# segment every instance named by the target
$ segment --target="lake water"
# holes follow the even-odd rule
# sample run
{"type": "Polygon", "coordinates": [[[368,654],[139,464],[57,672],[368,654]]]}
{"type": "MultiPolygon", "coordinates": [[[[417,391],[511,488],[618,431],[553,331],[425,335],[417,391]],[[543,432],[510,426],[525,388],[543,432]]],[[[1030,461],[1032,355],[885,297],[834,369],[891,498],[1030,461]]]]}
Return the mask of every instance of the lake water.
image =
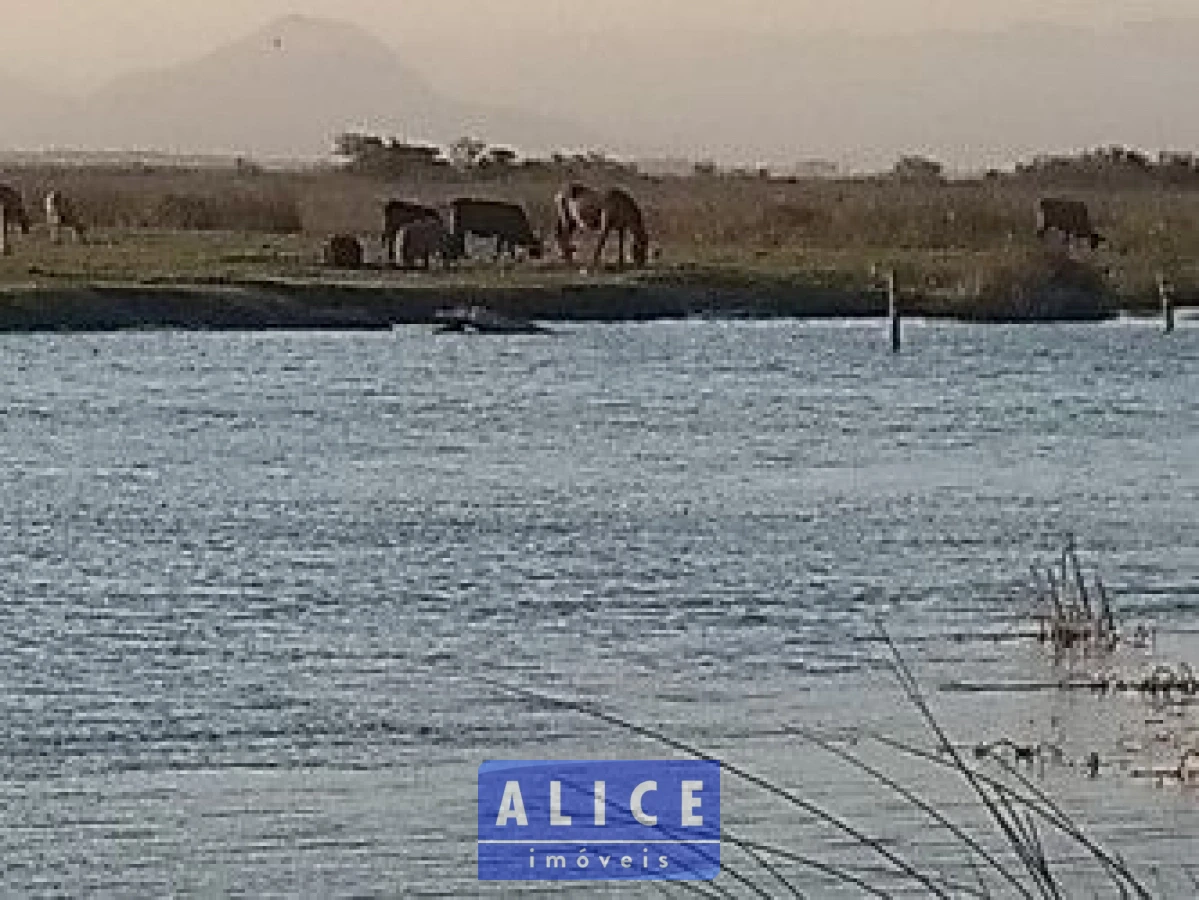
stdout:
{"type": "MultiPolygon", "coordinates": [[[[1052,681],[1059,673],[1029,633],[1028,564],[1051,562],[1067,531],[1077,534],[1084,563],[1102,575],[1125,620],[1156,624],[1159,657],[1199,665],[1199,328],[1187,322],[1169,339],[1149,325],[978,327],[913,323],[902,356],[887,353],[883,324],[678,322],[564,327],[555,338],[435,336],[418,327],[385,334],[195,334],[168,332],[0,337],[0,584],[0,892],[9,895],[458,896],[506,892],[475,881],[475,771],[485,758],[670,757],[670,749],[584,715],[514,695],[497,684],[585,701],[714,753],[847,816],[924,866],[976,884],[953,840],[870,779],[794,736],[796,726],[859,739],[854,748],[970,823],[984,822],[951,773],[915,763],[869,739],[873,731],[934,746],[891,676],[874,624],[883,619],[956,741],[1054,741],[1065,755],[1033,776],[1088,830],[1134,863],[1155,894],[1193,896],[1189,861],[1199,861],[1199,791],[1132,776],[1151,754],[1166,759],[1199,742],[1192,709],[1058,691],[960,691],[953,686],[1052,681]],[[1100,779],[1086,778],[1080,762],[1092,750],[1104,759],[1100,779]]],[[[734,834],[847,865],[887,889],[904,890],[879,864],[795,808],[725,774],[724,825],[734,834]]],[[[770,895],[783,889],[747,855],[726,845],[725,862],[770,895]]],[[[808,870],[786,868],[815,897],[835,891],[808,870]]],[[[717,883],[737,895],[749,891],[728,872],[717,883]]],[[[1091,897],[1083,870],[1070,884],[1091,897]]]]}

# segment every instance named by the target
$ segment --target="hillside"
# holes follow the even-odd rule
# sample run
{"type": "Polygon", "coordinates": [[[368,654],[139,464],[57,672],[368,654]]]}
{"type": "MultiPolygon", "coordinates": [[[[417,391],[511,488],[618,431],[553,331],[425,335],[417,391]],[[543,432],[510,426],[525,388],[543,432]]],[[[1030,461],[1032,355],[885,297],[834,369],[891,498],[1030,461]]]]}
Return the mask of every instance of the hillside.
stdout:
{"type": "Polygon", "coordinates": [[[192,153],[223,153],[296,158],[328,154],[335,134],[355,128],[444,143],[466,134],[483,134],[536,150],[587,144],[590,136],[578,125],[521,111],[460,102],[443,96],[423,77],[407,66],[390,47],[356,26],[323,19],[289,16],[196,60],[169,69],[126,76],[77,101],[45,105],[24,130],[3,142],[14,148],[31,141],[92,149],[143,148],[192,153]]]}
{"type": "Polygon", "coordinates": [[[532,151],[597,148],[633,156],[703,158],[788,167],[803,159],[828,158],[862,169],[887,168],[901,153],[927,153],[960,167],[1003,165],[1044,152],[1068,152],[1110,143],[1171,150],[1199,147],[1199,123],[1190,102],[1199,92],[1199,20],[1159,21],[1097,29],[1087,24],[1031,24],[999,31],[927,31],[889,38],[844,34],[723,34],[680,26],[664,36],[625,26],[606,32],[571,31],[549,42],[542,33],[504,32],[502,37],[477,28],[399,40],[398,50],[356,25],[292,15],[190,62],[172,68],[126,76],[77,101],[65,100],[0,75],[0,150],[52,145],[100,149],[130,148],[297,158],[325,155],[337,133],[350,128],[445,144],[467,133],[532,151]]]}

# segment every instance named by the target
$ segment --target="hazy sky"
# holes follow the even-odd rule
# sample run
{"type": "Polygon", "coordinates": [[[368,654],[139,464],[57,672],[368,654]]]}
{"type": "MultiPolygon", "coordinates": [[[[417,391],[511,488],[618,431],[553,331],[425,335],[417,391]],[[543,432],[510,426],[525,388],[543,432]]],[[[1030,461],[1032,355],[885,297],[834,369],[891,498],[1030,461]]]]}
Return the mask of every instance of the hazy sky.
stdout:
{"type": "Polygon", "coordinates": [[[288,13],[323,15],[357,22],[397,47],[417,40],[452,52],[455,44],[502,39],[506,30],[553,32],[568,29],[634,29],[645,32],[668,28],[762,31],[775,34],[843,29],[872,33],[947,28],[997,28],[1028,20],[1059,20],[1099,27],[1123,21],[1196,14],[1196,0],[477,0],[475,0],[0,0],[6,51],[0,68],[43,85],[58,88],[86,88],[117,73],[173,63],[206,51],[288,13]]]}

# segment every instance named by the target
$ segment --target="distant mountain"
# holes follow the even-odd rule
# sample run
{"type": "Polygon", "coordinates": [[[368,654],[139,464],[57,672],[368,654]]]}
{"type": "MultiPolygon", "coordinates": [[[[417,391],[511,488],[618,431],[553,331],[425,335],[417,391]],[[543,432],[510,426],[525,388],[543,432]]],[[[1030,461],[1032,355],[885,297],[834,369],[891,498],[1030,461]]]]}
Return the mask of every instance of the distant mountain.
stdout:
{"type": "Polygon", "coordinates": [[[650,158],[714,159],[737,164],[767,163],[790,170],[800,159],[831,159],[854,168],[886,168],[902,153],[926,153],[957,166],[1002,165],[1043,152],[1069,152],[1114,143],[1157,149],[1199,149],[1199,119],[1192,99],[1199,95],[1199,19],[1151,22],[1104,30],[1038,23],[996,32],[927,32],[892,38],[829,34],[759,36],[688,31],[568,32],[555,38],[506,32],[503,39],[467,30],[393,49],[356,26],[292,15],[193,62],[162,71],[127,76],[74,103],[0,77],[0,149],[53,145],[98,149],[149,149],[296,158],[327,155],[337,132],[355,129],[444,144],[466,134],[532,151],[593,148],[650,158]]]}
{"type": "Polygon", "coordinates": [[[394,50],[356,26],[323,19],[289,16],[195,61],[166,70],[125,76],[83,99],[41,117],[30,131],[49,144],[101,149],[142,148],[191,153],[223,153],[300,158],[329,154],[336,134],[352,128],[443,144],[469,133],[537,150],[585,145],[591,136],[574,123],[515,110],[465,103],[442,96],[426,80],[404,64],[394,50]]]}

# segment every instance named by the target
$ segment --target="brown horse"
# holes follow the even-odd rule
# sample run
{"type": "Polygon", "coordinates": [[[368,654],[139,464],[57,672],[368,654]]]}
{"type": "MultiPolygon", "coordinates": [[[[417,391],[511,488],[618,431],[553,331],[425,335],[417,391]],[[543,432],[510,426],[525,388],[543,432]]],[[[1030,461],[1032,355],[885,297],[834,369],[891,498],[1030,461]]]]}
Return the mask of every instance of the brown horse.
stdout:
{"type": "Polygon", "coordinates": [[[18,190],[7,184],[0,184],[0,205],[4,209],[6,225],[16,224],[21,230],[23,234],[28,234],[30,230],[30,220],[25,208],[21,194],[18,190]]]}
{"type": "Polygon", "coordinates": [[[557,214],[556,237],[561,254],[567,263],[571,263],[576,249],[573,242],[576,233],[583,231],[599,232],[593,259],[593,267],[598,269],[601,265],[604,248],[611,233],[616,231],[618,239],[618,266],[625,266],[625,237],[632,235],[631,260],[636,266],[644,266],[648,260],[649,240],[642,213],[634,198],[625,190],[617,188],[601,193],[582,184],[571,183],[555,195],[555,207],[557,214]]]}

